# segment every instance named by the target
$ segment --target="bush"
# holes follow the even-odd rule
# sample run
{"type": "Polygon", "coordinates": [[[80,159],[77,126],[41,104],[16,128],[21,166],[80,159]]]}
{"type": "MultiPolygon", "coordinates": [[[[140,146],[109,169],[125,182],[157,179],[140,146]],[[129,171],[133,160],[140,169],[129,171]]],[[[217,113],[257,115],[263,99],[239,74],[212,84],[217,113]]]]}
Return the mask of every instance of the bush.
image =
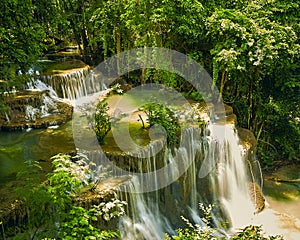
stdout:
{"type": "MultiPolygon", "coordinates": [[[[213,205],[206,207],[200,202],[199,206],[202,211],[204,215],[201,219],[203,224],[202,225],[198,224],[193,224],[183,217],[182,218],[188,227],[186,228],[176,230],[177,235],[173,236],[165,235],[165,240],[209,240],[228,239],[226,236],[222,237],[217,235],[218,229],[210,227],[210,224],[212,217],[211,213],[213,205]]],[[[241,231],[230,237],[230,240],[283,240],[283,237],[279,235],[273,236],[269,236],[265,237],[262,233],[262,226],[256,226],[250,225],[241,230],[241,231]]]]}
{"type": "Polygon", "coordinates": [[[282,240],[284,239],[282,236],[278,235],[274,236],[270,236],[264,237],[262,233],[262,227],[260,226],[255,226],[251,225],[246,227],[245,228],[234,236],[229,239],[234,240],[282,240]]]}
{"type": "Polygon", "coordinates": [[[178,133],[180,129],[180,126],[178,121],[173,111],[163,105],[159,103],[150,103],[143,106],[142,106],[141,110],[146,113],[146,114],[148,118],[147,120],[150,127],[157,125],[163,127],[166,132],[167,136],[167,141],[169,145],[177,144],[179,142],[179,138],[178,133]]]}
{"type": "Polygon", "coordinates": [[[14,239],[75,239],[109,239],[121,237],[118,230],[102,230],[100,223],[104,221],[109,221],[114,218],[123,215],[125,202],[114,199],[94,205],[87,209],[75,204],[77,194],[82,189],[88,185],[87,179],[91,176],[91,171],[88,164],[81,160],[74,161],[69,155],[59,154],[52,158],[53,172],[48,174],[46,182],[42,183],[38,179],[38,171],[41,167],[36,163],[18,175],[25,181],[25,185],[17,191],[19,198],[23,203],[26,213],[27,222],[26,220],[22,227],[18,226],[14,226],[14,239]]]}
{"type": "Polygon", "coordinates": [[[107,112],[109,108],[107,103],[99,102],[96,107],[96,110],[94,118],[94,128],[98,142],[101,144],[104,144],[104,139],[107,134],[111,129],[111,121],[110,117],[107,112]]]}

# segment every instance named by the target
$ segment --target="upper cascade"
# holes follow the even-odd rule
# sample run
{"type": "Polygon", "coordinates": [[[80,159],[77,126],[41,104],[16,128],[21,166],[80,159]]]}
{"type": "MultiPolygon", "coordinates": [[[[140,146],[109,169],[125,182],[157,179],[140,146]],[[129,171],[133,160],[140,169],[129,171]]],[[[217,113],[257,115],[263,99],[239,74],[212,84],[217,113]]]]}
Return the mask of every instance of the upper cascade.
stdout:
{"type": "Polygon", "coordinates": [[[47,75],[40,75],[39,80],[52,87],[55,92],[57,93],[58,97],[71,100],[74,100],[78,98],[86,96],[93,93],[98,92],[104,89],[105,87],[100,81],[96,81],[92,73],[91,68],[87,65],[79,68],[70,69],[65,71],[61,71],[58,73],[47,75]]]}

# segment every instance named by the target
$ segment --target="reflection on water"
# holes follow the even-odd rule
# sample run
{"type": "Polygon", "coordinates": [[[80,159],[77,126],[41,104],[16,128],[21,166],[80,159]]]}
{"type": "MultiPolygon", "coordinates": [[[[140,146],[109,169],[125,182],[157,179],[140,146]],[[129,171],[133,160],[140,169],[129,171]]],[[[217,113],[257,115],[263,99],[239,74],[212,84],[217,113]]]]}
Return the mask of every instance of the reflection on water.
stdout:
{"type": "Polygon", "coordinates": [[[2,191],[9,182],[15,180],[17,172],[23,169],[26,161],[32,162],[35,161],[40,161],[43,167],[49,167],[50,163],[49,158],[54,155],[61,152],[63,153],[70,152],[75,150],[72,134],[72,126],[71,121],[55,129],[47,129],[16,132],[0,132],[0,190],[2,191]]]}
{"type": "Polygon", "coordinates": [[[300,179],[300,165],[291,165],[289,166],[285,166],[280,168],[271,174],[266,175],[265,178],[265,182],[264,186],[265,194],[279,201],[290,201],[300,199],[300,182],[292,182],[293,180],[300,179]],[[282,181],[277,181],[276,181],[276,179],[278,179],[282,181]],[[282,180],[286,180],[286,182],[283,181],[282,180]],[[291,182],[287,181],[291,180],[291,182]]]}
{"type": "Polygon", "coordinates": [[[276,171],[269,175],[265,176],[264,192],[267,196],[267,200],[272,208],[273,209],[278,211],[300,219],[300,182],[279,182],[274,179],[288,180],[299,179],[300,177],[300,165],[292,165],[290,166],[285,166],[280,168],[276,171]]]}

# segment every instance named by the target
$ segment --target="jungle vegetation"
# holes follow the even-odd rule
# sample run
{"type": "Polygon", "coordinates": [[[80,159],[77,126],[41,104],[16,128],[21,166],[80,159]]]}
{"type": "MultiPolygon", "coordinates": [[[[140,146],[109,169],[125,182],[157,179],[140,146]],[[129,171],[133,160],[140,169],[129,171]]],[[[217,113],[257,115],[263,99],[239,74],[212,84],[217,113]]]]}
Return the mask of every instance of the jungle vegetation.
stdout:
{"type": "MultiPolygon", "coordinates": [[[[215,0],[209,1],[197,0],[59,0],[2,0],[0,7],[0,92],[10,91],[13,87],[22,88],[27,79],[28,70],[37,63],[38,59],[48,53],[54,52],[63,46],[68,44],[77,45],[84,61],[89,64],[95,66],[105,59],[126,50],[138,47],[164,47],[184,53],[199,62],[211,75],[225,103],[231,105],[237,115],[239,126],[249,129],[254,133],[258,141],[258,156],[265,167],[271,166],[279,160],[300,162],[300,121],[299,92],[300,84],[299,53],[300,49],[299,40],[299,2],[291,0],[233,0],[225,1],[215,0]]],[[[183,84],[181,79],[171,74],[156,72],[149,73],[144,78],[133,76],[126,81],[136,85],[145,82],[159,74],[163,75],[161,83],[175,88],[192,96],[198,96],[193,90],[183,84]]],[[[7,107],[1,102],[2,94],[0,94],[0,111],[8,111],[7,107]]]]}

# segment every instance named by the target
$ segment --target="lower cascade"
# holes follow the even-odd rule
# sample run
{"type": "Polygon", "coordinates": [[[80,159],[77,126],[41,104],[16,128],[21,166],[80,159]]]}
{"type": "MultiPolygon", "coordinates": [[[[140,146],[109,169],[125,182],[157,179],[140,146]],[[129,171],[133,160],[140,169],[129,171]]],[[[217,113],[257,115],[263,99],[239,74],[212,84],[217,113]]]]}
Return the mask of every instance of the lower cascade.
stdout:
{"type": "MultiPolygon", "coordinates": [[[[107,154],[108,159],[118,165],[122,165],[123,168],[113,168],[112,172],[114,176],[123,176],[129,172],[123,171],[125,163],[133,165],[128,167],[132,172],[130,181],[126,184],[121,186],[118,192],[119,198],[128,202],[127,215],[121,219],[120,226],[122,239],[163,239],[165,233],[176,234],[175,229],[187,227],[182,217],[186,218],[192,223],[204,227],[208,225],[216,230],[213,235],[227,237],[237,229],[247,226],[256,214],[263,209],[265,200],[261,193],[259,168],[255,164],[255,158],[251,159],[247,149],[241,145],[237,131],[234,124],[228,124],[209,123],[206,129],[188,128],[184,130],[181,136],[181,144],[176,150],[171,150],[166,147],[161,150],[161,144],[154,144],[137,159],[132,160],[132,156],[127,156],[129,160],[123,159],[127,157],[107,154]],[[204,221],[205,209],[211,209],[211,218],[209,223],[204,221]],[[155,157],[152,152],[159,152],[155,157]],[[178,174],[184,170],[184,174],[178,174]]],[[[99,166],[105,166],[103,153],[89,152],[88,158],[99,166]]]]}
{"type": "Polygon", "coordinates": [[[50,127],[61,124],[71,119],[73,110],[73,107],[69,104],[60,100],[60,99],[53,97],[51,92],[47,89],[39,90],[32,90],[32,89],[15,93],[12,97],[8,97],[3,100],[9,108],[9,110],[6,114],[0,113],[0,130],[11,131],[34,128],[45,128],[50,127]]]}
{"type": "MultiPolygon", "coordinates": [[[[264,197],[258,194],[251,201],[249,184],[256,186],[257,193],[261,190],[258,184],[260,179],[255,174],[257,170],[252,169],[245,158],[245,151],[239,143],[239,139],[233,124],[220,125],[216,124],[210,124],[207,129],[208,133],[201,136],[195,137],[195,132],[189,131],[187,137],[192,141],[181,149],[176,150],[180,156],[182,166],[190,159],[194,159],[186,172],[175,181],[166,187],[155,191],[143,193],[143,186],[138,178],[133,177],[130,185],[125,190],[125,199],[129,201],[128,217],[123,218],[120,229],[122,230],[122,239],[163,239],[165,232],[175,234],[174,229],[186,226],[180,217],[182,216],[201,226],[205,227],[206,223],[202,220],[203,213],[199,207],[199,205],[207,208],[212,205],[212,218],[210,223],[211,227],[218,229],[218,232],[212,233],[218,236],[226,236],[232,230],[243,227],[250,223],[256,212],[257,205],[261,203],[260,209],[262,209],[264,204],[264,197]],[[258,202],[258,197],[263,198],[258,202]]],[[[171,174],[176,175],[179,166],[174,166],[171,174]]],[[[171,156],[167,154],[166,156],[165,162],[172,162],[171,156]]]]}

